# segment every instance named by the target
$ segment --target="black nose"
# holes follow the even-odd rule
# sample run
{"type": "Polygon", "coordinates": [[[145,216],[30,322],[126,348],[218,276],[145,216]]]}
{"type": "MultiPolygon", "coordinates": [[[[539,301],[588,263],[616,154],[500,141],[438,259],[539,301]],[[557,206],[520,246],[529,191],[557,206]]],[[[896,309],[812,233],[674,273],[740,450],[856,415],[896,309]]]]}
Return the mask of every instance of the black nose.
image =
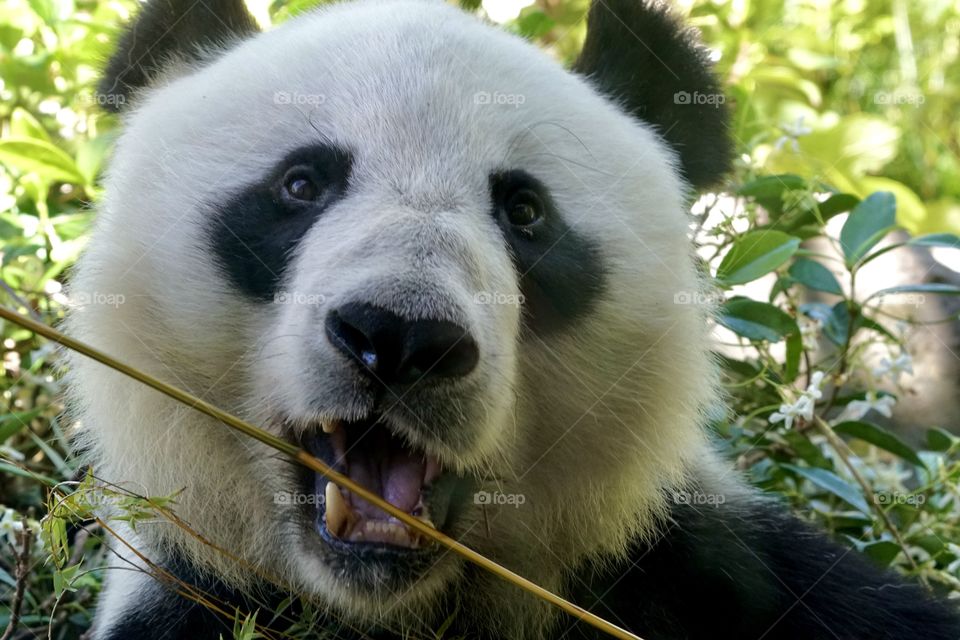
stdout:
{"type": "Polygon", "coordinates": [[[331,343],[343,353],[361,365],[361,370],[382,383],[411,383],[426,379],[462,377],[471,372],[478,362],[479,354],[476,342],[466,329],[452,322],[426,319],[408,320],[389,310],[366,303],[349,303],[328,313],[325,323],[326,334],[331,343]]]}

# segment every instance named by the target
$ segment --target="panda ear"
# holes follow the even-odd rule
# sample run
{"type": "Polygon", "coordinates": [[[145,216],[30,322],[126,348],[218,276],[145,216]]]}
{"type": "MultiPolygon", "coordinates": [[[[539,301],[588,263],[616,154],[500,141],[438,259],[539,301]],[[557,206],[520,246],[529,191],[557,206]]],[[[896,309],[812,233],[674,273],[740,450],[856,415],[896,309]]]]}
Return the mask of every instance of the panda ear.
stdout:
{"type": "Polygon", "coordinates": [[[98,101],[111,111],[121,111],[129,102],[134,93],[150,86],[160,73],[172,65],[203,61],[214,56],[216,50],[222,50],[232,42],[257,33],[258,28],[254,19],[247,10],[242,0],[148,0],[120,40],[117,49],[107,65],[98,88],[98,101]]]}
{"type": "Polygon", "coordinates": [[[588,16],[588,27],[584,47],[573,68],[577,72],[583,74],[603,93],[621,105],[633,116],[656,126],[660,134],[677,153],[686,179],[694,188],[701,189],[715,184],[729,168],[732,152],[728,129],[728,113],[720,87],[705,49],[701,46],[693,29],[685,25],[663,3],[656,0],[594,0],[588,16]]]}

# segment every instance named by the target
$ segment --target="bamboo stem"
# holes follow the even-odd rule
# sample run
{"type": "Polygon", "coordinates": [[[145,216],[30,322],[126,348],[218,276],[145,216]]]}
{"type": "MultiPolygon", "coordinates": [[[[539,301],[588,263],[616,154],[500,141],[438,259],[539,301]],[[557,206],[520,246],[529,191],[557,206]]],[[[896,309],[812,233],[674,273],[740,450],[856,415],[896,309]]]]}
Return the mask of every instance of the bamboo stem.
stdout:
{"type": "Polygon", "coordinates": [[[574,617],[616,638],[623,640],[641,640],[643,639],[605,620],[506,568],[419,520],[320,461],[298,446],[249,423],[207,402],[116,359],[45,324],[26,317],[4,306],[0,306],[0,317],[28,329],[33,332],[116,370],[285,454],[297,462],[349,490],[362,499],[395,517],[411,528],[434,540],[469,561],[553,605],[574,617]]]}

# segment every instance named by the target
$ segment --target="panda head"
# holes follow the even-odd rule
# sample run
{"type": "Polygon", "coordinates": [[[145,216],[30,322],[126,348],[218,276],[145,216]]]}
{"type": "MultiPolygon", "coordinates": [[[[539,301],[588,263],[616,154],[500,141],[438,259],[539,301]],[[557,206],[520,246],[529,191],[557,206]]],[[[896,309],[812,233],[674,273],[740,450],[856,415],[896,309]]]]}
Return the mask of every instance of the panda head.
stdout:
{"type": "MultiPolygon", "coordinates": [[[[688,97],[719,94],[704,53],[666,8],[643,0],[599,1],[590,13],[585,50],[570,71],[533,46],[442,3],[414,0],[350,2],[304,15],[262,34],[237,0],[148,2],[119,47],[100,88],[123,111],[124,129],[112,161],[95,233],[74,277],[73,291],[122,293],[124,305],[78,307],[68,321],[76,334],[294,441],[390,501],[522,573],[549,583],[587,554],[621,547],[662,513],[661,489],[678,478],[701,439],[698,420],[713,388],[701,308],[675,303],[701,287],[687,237],[686,198],[724,173],[729,149],[724,106],[688,97]]],[[[184,409],[79,358],[73,362],[73,389],[101,475],[153,494],[179,491],[179,513],[209,540],[357,617],[416,610],[470,577],[463,565],[371,506],[184,409]]],[[[159,546],[167,542],[239,582],[243,572],[171,526],[138,532],[159,546]]]]}

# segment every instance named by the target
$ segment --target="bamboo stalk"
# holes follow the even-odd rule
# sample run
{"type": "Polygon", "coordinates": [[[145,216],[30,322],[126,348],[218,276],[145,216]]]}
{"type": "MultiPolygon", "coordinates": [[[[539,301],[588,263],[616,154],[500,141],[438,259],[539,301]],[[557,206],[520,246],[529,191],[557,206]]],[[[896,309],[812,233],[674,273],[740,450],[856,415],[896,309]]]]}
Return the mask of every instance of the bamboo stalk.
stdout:
{"type": "Polygon", "coordinates": [[[603,619],[504,567],[410,515],[312,456],[303,449],[182,390],[118,360],[45,324],[26,317],[0,304],[0,317],[14,323],[122,373],[283,453],[304,466],[324,476],[338,485],[346,488],[364,500],[395,517],[409,527],[430,538],[469,561],[553,605],[574,617],[616,638],[623,640],[644,640],[626,630],[603,619]]]}

